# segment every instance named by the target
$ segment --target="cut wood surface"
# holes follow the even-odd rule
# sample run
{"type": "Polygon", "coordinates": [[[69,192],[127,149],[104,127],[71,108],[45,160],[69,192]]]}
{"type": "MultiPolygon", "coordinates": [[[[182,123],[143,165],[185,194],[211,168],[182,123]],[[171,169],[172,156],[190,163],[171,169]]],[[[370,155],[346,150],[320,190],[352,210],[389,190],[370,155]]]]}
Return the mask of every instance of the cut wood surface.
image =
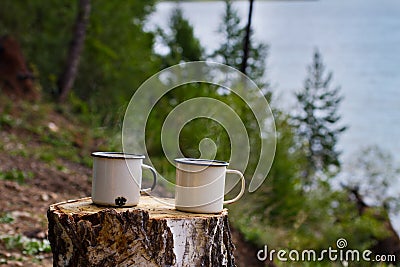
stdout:
{"type": "Polygon", "coordinates": [[[102,207],[93,204],[91,198],[85,198],[58,203],[50,206],[48,211],[49,229],[49,238],[52,249],[54,266],[235,266],[233,254],[234,248],[231,238],[228,220],[228,213],[226,209],[217,214],[200,214],[181,212],[174,209],[173,199],[155,198],[148,196],[141,196],[139,206],[127,208],[102,207]]]}

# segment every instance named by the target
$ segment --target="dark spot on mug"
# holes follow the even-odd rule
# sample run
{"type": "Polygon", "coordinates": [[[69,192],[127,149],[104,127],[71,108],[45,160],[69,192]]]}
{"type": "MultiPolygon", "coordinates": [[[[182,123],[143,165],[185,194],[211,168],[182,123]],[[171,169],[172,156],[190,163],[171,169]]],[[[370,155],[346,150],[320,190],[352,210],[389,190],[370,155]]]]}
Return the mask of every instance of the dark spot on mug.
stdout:
{"type": "Polygon", "coordinates": [[[127,199],[123,197],[117,197],[115,200],[115,204],[119,207],[121,207],[125,205],[127,201],[127,199]]]}

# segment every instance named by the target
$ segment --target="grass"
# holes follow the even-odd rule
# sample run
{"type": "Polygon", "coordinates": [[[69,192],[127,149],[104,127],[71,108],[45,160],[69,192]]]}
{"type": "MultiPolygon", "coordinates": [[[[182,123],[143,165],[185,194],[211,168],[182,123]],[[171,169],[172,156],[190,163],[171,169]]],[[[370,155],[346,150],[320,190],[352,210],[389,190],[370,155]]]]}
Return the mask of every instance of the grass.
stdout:
{"type": "Polygon", "coordinates": [[[1,214],[0,217],[0,223],[2,224],[6,224],[11,223],[15,220],[14,219],[11,215],[11,214],[6,212],[6,213],[1,214]]]}
{"type": "MultiPolygon", "coordinates": [[[[91,167],[92,161],[90,154],[92,150],[121,151],[121,145],[120,128],[112,129],[100,126],[98,121],[94,122],[88,113],[85,118],[80,115],[71,111],[69,107],[62,107],[55,103],[44,102],[35,104],[21,100],[17,105],[4,96],[0,95],[0,151],[8,156],[10,160],[0,169],[0,180],[12,181],[19,184],[25,184],[34,177],[35,173],[43,168],[53,169],[66,173],[73,171],[75,164],[64,164],[69,162],[91,167]],[[39,164],[40,168],[35,168],[35,164],[31,165],[26,163],[32,161],[39,164]]],[[[18,232],[19,220],[13,217],[11,213],[0,211],[0,225],[2,229],[14,228],[17,233],[4,232],[0,233],[0,249],[4,249],[4,253],[0,253],[0,266],[11,265],[18,263],[24,263],[30,260],[39,262],[52,250],[48,240],[41,240],[27,237],[18,232]]],[[[47,226],[47,218],[45,214],[41,214],[37,219],[44,230],[47,226]]]]}
{"type": "Polygon", "coordinates": [[[27,102],[21,101],[18,106],[12,104],[9,100],[4,98],[4,96],[0,96],[0,102],[6,103],[0,109],[0,129],[3,133],[4,138],[0,143],[0,151],[5,151],[14,156],[20,156],[26,158],[34,158],[49,164],[59,163],[58,159],[64,159],[91,167],[92,161],[90,153],[95,144],[99,144],[99,149],[107,149],[120,148],[120,139],[114,131],[98,127],[93,127],[86,121],[90,121],[87,113],[85,118],[81,115],[70,113],[69,108],[62,108],[58,105],[53,103],[46,103],[34,104],[27,102]]]}
{"type": "Polygon", "coordinates": [[[8,128],[13,127],[15,123],[11,115],[7,114],[4,114],[0,115],[0,128],[8,128]]]}
{"type": "Polygon", "coordinates": [[[19,234],[17,235],[5,235],[0,238],[1,240],[4,244],[6,248],[6,249],[13,250],[18,250],[22,252],[22,254],[27,255],[33,256],[42,253],[46,253],[51,252],[51,249],[49,241],[47,239],[43,240],[33,239],[35,238],[29,238],[19,234]]]}
{"type": "Polygon", "coordinates": [[[28,171],[24,171],[17,169],[11,169],[11,170],[0,172],[0,180],[5,180],[14,181],[18,183],[19,184],[25,184],[27,179],[32,179],[34,175],[33,174],[32,172],[28,171]]]}

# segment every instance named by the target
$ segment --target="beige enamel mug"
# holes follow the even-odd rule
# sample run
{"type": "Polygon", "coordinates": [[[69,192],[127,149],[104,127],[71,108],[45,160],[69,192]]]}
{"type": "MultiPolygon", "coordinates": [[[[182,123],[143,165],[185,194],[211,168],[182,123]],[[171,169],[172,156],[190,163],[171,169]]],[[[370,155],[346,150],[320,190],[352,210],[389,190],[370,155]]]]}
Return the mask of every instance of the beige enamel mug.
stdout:
{"type": "Polygon", "coordinates": [[[200,159],[184,158],[175,159],[176,165],[175,205],[176,210],[198,213],[220,213],[223,209],[223,205],[235,202],[243,195],[245,188],[245,180],[243,175],[240,171],[227,169],[228,163],[223,161],[200,159]],[[241,189],[239,194],[233,199],[224,201],[224,194],[226,174],[235,174],[240,176],[241,180],[241,189]]]}
{"type": "Polygon", "coordinates": [[[94,160],[93,165],[92,196],[93,203],[101,205],[122,207],[123,206],[136,206],[139,202],[140,192],[153,190],[156,184],[156,171],[151,167],[143,163],[144,155],[129,154],[120,152],[95,152],[91,154],[94,160]],[[153,183],[151,188],[141,189],[142,179],[142,168],[150,170],[153,175],[153,183]]]}

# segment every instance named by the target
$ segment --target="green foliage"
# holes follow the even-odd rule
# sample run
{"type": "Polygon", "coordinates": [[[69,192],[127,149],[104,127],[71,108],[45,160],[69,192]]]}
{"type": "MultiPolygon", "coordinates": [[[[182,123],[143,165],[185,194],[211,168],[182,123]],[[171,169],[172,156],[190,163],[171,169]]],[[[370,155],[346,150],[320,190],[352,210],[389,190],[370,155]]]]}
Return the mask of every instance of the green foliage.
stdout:
{"type": "MultiPolygon", "coordinates": [[[[79,116],[73,115],[72,111],[68,108],[57,106],[51,103],[46,103],[34,104],[23,101],[19,101],[18,105],[4,113],[13,123],[4,130],[12,132],[7,133],[7,138],[2,139],[1,150],[13,156],[30,157],[49,164],[60,164],[61,159],[64,159],[91,166],[91,159],[89,156],[92,144],[98,140],[105,140],[98,144],[100,149],[106,149],[119,148],[114,142],[121,139],[114,138],[115,132],[112,130],[101,128],[91,128],[83,123],[87,121],[85,115],[79,116]],[[55,107],[63,114],[62,116],[55,111],[55,107]],[[105,139],[104,136],[112,136],[113,138],[105,139]]],[[[6,173],[1,174],[2,179],[13,180],[23,182],[26,178],[31,177],[29,173],[21,173],[17,170],[13,170],[6,173]]]]}
{"type": "Polygon", "coordinates": [[[4,243],[6,248],[9,249],[13,249],[20,250],[23,254],[28,255],[38,255],[36,254],[51,252],[51,249],[49,241],[45,239],[46,240],[40,240],[32,238],[28,238],[24,236],[20,235],[7,235],[1,237],[1,241],[4,243]]]}
{"type": "MultiPolygon", "coordinates": [[[[241,20],[237,10],[233,7],[232,0],[225,1],[226,7],[221,23],[218,30],[223,39],[222,44],[208,57],[218,62],[228,65],[237,69],[240,69],[243,57],[243,43],[246,32],[245,25],[241,25],[241,20]]],[[[216,98],[230,106],[240,118],[245,126],[250,144],[250,156],[248,166],[246,170],[246,175],[252,174],[256,167],[260,155],[261,137],[260,129],[256,121],[256,119],[252,111],[242,99],[235,94],[227,92],[223,94],[218,94],[216,98]]],[[[248,75],[261,89],[266,98],[270,100],[269,86],[265,78],[267,52],[268,46],[262,43],[258,43],[251,39],[249,48],[248,69],[248,75]]],[[[221,136],[219,143],[221,147],[230,147],[230,142],[228,136],[221,136]]],[[[229,153],[224,153],[225,157],[229,159],[229,153]]]]}
{"type": "Polygon", "coordinates": [[[225,3],[225,13],[223,17],[220,25],[218,31],[222,36],[224,41],[221,45],[212,55],[212,57],[221,57],[223,63],[236,68],[239,70],[243,54],[243,41],[245,29],[241,24],[241,20],[238,14],[237,10],[234,9],[232,5],[232,1],[227,0],[225,3]]]}
{"type": "MultiPolygon", "coordinates": [[[[1,144],[0,149],[5,150],[14,147],[13,151],[6,151],[15,155],[34,158],[66,171],[59,159],[66,159],[90,166],[92,160],[88,156],[93,144],[100,150],[121,150],[120,128],[122,115],[129,100],[135,91],[148,77],[161,69],[178,63],[205,59],[204,48],[194,34],[193,27],[178,7],[172,12],[168,30],[151,33],[143,29],[147,17],[153,10],[155,1],[116,1],[98,0],[92,2],[92,10],[78,76],[73,90],[69,96],[67,105],[33,104],[22,102],[15,113],[13,103],[6,102],[1,108],[0,123],[1,130],[17,129],[23,132],[38,143],[38,147],[28,149],[9,133],[9,144],[1,144]],[[58,131],[52,131],[49,127],[49,115],[54,109],[66,119],[56,123],[59,127],[58,131]],[[166,55],[155,55],[153,48],[156,37],[169,49],[166,55]]],[[[331,87],[332,73],[326,73],[320,54],[316,50],[302,91],[296,94],[300,109],[294,118],[278,110],[274,109],[277,132],[277,148],[274,163],[267,179],[255,193],[246,193],[241,201],[229,206],[232,223],[243,232],[248,240],[260,246],[267,244],[272,248],[315,249],[325,249],[339,238],[346,238],[350,246],[359,249],[369,248],[373,243],[374,238],[387,235],[384,225],[369,211],[361,215],[345,190],[334,191],[325,178],[335,175],[340,166],[336,145],[339,134],[346,128],[336,126],[340,119],[337,110],[342,99],[339,94],[339,89],[331,87]],[[305,189],[305,185],[314,185],[305,189]]],[[[53,0],[41,1],[3,0],[0,12],[0,34],[12,34],[19,40],[27,59],[33,66],[45,93],[49,98],[56,89],[56,83],[65,59],[77,10],[77,1],[53,0]]],[[[181,103],[190,99],[203,96],[220,100],[234,109],[244,123],[249,136],[251,151],[246,176],[249,180],[258,160],[261,140],[260,130],[250,109],[237,95],[230,93],[220,93],[217,86],[201,83],[193,83],[176,88],[164,96],[156,105],[150,114],[146,127],[146,143],[149,154],[156,168],[172,182],[176,171],[164,157],[160,139],[162,126],[168,114],[181,103]]],[[[217,123],[209,119],[197,118],[186,124],[179,135],[179,146],[186,157],[199,157],[201,152],[198,147],[201,140],[208,137],[218,145],[216,159],[229,160],[231,140],[225,130],[217,123]]],[[[385,173],[375,167],[391,168],[390,159],[383,154],[366,151],[357,166],[367,172],[356,176],[367,180],[366,184],[355,184],[363,195],[374,196],[379,211],[387,205],[392,207],[398,200],[384,194],[390,186],[389,178],[398,175],[398,171],[385,173]]],[[[218,61],[239,69],[242,63],[245,28],[231,1],[226,1],[226,8],[219,31],[224,41],[208,58],[218,61]]],[[[263,90],[265,96],[269,99],[265,71],[267,46],[251,40],[249,58],[248,74],[263,90]]],[[[7,249],[18,249],[29,255],[51,251],[48,242],[35,240],[16,235],[0,237],[7,249]]],[[[30,172],[14,169],[0,172],[0,178],[23,183],[34,175],[30,172]]],[[[11,223],[13,218],[6,213],[0,216],[0,223],[11,223]]]]}
{"type": "Polygon", "coordinates": [[[27,179],[31,179],[33,178],[33,174],[32,172],[28,172],[17,169],[11,169],[11,170],[0,172],[0,180],[6,180],[18,182],[19,184],[23,184],[25,183],[27,179]]]}
{"type": "Polygon", "coordinates": [[[230,219],[234,226],[244,233],[246,239],[260,247],[267,244],[270,249],[313,249],[320,251],[330,246],[335,246],[337,238],[345,238],[348,242],[349,248],[362,250],[370,248],[374,245],[377,239],[385,237],[389,234],[384,224],[376,215],[377,210],[372,210],[360,215],[355,202],[349,200],[349,194],[343,190],[333,190],[328,182],[324,180],[317,180],[312,188],[304,190],[302,179],[302,174],[308,163],[303,150],[297,148],[297,130],[290,122],[291,118],[286,114],[275,111],[275,117],[277,132],[277,148],[273,165],[267,179],[259,189],[252,193],[246,193],[239,203],[230,206],[230,219]]]}
{"type": "Polygon", "coordinates": [[[294,132],[291,125],[288,122],[288,116],[276,111],[275,118],[277,132],[277,145],[275,159],[267,178],[258,190],[252,193],[246,192],[240,204],[233,204],[230,208],[233,219],[233,223],[241,229],[246,234],[247,238],[258,244],[268,244],[274,248],[279,247],[287,247],[293,236],[287,236],[287,231],[295,225],[301,215],[307,196],[303,195],[301,190],[299,174],[302,168],[301,154],[297,151],[293,150],[294,142],[294,132]]]}
{"type": "Polygon", "coordinates": [[[6,224],[11,223],[15,220],[14,219],[10,213],[6,212],[7,213],[2,213],[0,217],[0,223],[6,224]]]}
{"type": "MultiPolygon", "coordinates": [[[[168,93],[153,107],[146,124],[146,148],[151,158],[159,158],[156,162],[155,168],[165,170],[165,177],[169,173],[174,173],[173,166],[169,164],[163,157],[164,152],[161,143],[161,130],[164,122],[168,114],[177,106],[187,100],[198,97],[217,97],[216,90],[216,86],[202,83],[194,83],[177,87],[168,93]]],[[[225,143],[221,145],[222,140],[227,140],[227,135],[223,128],[213,121],[209,119],[199,118],[189,122],[184,126],[179,135],[179,145],[182,152],[186,157],[197,157],[200,155],[199,146],[200,141],[205,138],[209,138],[218,144],[220,148],[217,152],[216,158],[228,160],[227,154],[229,151],[221,148],[226,147],[225,143]]],[[[171,181],[174,179],[174,176],[170,175],[171,181]]]]}
{"type": "Polygon", "coordinates": [[[182,61],[197,61],[202,59],[203,57],[204,50],[200,43],[199,39],[194,36],[193,26],[189,22],[184,16],[182,11],[178,6],[172,13],[170,19],[169,27],[169,31],[165,32],[160,27],[157,31],[161,38],[161,42],[168,48],[169,52],[165,56],[160,56],[162,60],[163,64],[162,68],[168,67],[179,63],[182,61]]]}
{"type": "Polygon", "coordinates": [[[339,87],[335,88],[331,88],[332,72],[325,74],[325,68],[320,54],[317,49],[314,54],[312,64],[308,66],[308,75],[305,81],[303,90],[297,93],[296,95],[299,106],[299,111],[293,118],[294,125],[297,127],[298,142],[301,150],[303,150],[307,158],[308,164],[304,171],[304,184],[309,185],[313,183],[312,178],[320,172],[333,174],[337,173],[340,167],[339,156],[336,146],[339,135],[347,128],[342,126],[336,126],[341,118],[338,114],[338,108],[342,98],[339,94],[339,87]]]}
{"type": "MultiPolygon", "coordinates": [[[[216,87],[208,84],[200,83],[192,83],[175,88],[162,97],[158,103],[153,108],[147,121],[146,130],[146,146],[151,158],[156,158],[156,167],[161,169],[165,172],[163,176],[167,177],[170,182],[174,180],[174,172],[173,166],[169,164],[167,160],[163,159],[163,152],[161,144],[161,129],[168,114],[177,106],[187,100],[198,97],[216,97],[216,87]]],[[[186,61],[197,61],[203,59],[204,50],[199,41],[194,34],[193,28],[189,21],[185,18],[181,9],[178,6],[171,14],[168,29],[157,29],[161,44],[167,48],[169,52],[164,55],[158,55],[162,63],[161,68],[165,68],[186,61]]],[[[179,137],[179,145],[184,155],[188,157],[199,157],[198,143],[204,138],[208,138],[212,135],[211,130],[217,127],[214,122],[206,119],[195,119],[184,126],[179,137]]],[[[223,152],[219,151],[219,156],[223,152]]]]}
{"type": "Polygon", "coordinates": [[[254,203],[264,202],[275,188],[270,187],[270,193],[263,198],[258,191],[247,197],[240,205],[234,204],[234,209],[230,208],[231,222],[245,235],[246,239],[260,247],[267,244],[269,249],[295,249],[299,250],[310,249],[319,251],[336,246],[336,241],[340,238],[345,238],[348,243],[348,249],[357,249],[361,251],[369,249],[374,245],[376,239],[383,238],[389,234],[383,223],[374,214],[373,210],[360,216],[355,203],[348,201],[348,196],[342,191],[334,191],[322,185],[309,191],[306,195],[281,195],[282,199],[292,199],[293,203],[286,206],[293,212],[284,211],[285,206],[279,203],[281,210],[276,209],[272,201],[266,206],[263,214],[253,213],[254,203]],[[275,209],[275,213],[271,212],[275,209]]]}
{"type": "Polygon", "coordinates": [[[137,88],[151,75],[159,69],[159,61],[153,54],[152,50],[154,35],[143,30],[144,23],[148,15],[153,9],[154,1],[111,1],[101,0],[92,2],[92,10],[86,38],[85,49],[81,59],[80,71],[74,90],[75,94],[88,103],[92,114],[101,114],[102,122],[106,125],[115,126],[119,124],[127,103],[137,88]]]}
{"type": "MultiPolygon", "coordinates": [[[[100,123],[111,125],[118,124],[125,106],[134,92],[144,80],[159,69],[159,63],[158,58],[154,56],[152,50],[154,35],[143,30],[144,23],[148,15],[153,9],[154,1],[113,1],[100,0],[92,2],[92,9],[84,48],[81,58],[78,76],[73,90],[76,96],[85,101],[91,112],[101,119],[100,123]]],[[[32,62],[37,69],[38,78],[47,96],[51,96],[57,91],[56,84],[65,61],[69,43],[71,39],[77,10],[77,1],[37,1],[3,0],[0,12],[0,34],[10,34],[16,37],[20,43],[28,62],[32,62]]],[[[99,121],[93,121],[93,123],[98,125],[99,121]]]]}
{"type": "Polygon", "coordinates": [[[10,128],[14,126],[15,125],[15,121],[13,120],[11,115],[7,114],[1,114],[0,117],[0,129],[5,128],[10,128]]]}
{"type": "Polygon", "coordinates": [[[327,186],[321,184],[317,187],[307,192],[307,196],[301,211],[293,228],[288,230],[288,235],[293,237],[290,245],[297,248],[304,248],[311,247],[317,250],[326,249],[328,245],[334,246],[338,238],[345,238],[348,243],[348,248],[363,250],[371,247],[375,242],[373,238],[381,238],[388,235],[388,233],[383,224],[370,212],[360,215],[357,208],[356,203],[348,201],[348,196],[346,192],[342,191],[334,191],[327,186]]]}
{"type": "Polygon", "coordinates": [[[28,62],[33,62],[38,68],[40,82],[48,93],[55,89],[56,78],[59,74],[60,68],[65,57],[72,31],[71,30],[75,16],[76,8],[75,1],[62,1],[52,0],[44,2],[37,1],[5,0],[1,2],[0,17],[0,35],[7,34],[15,36],[20,43],[28,62]],[[66,28],[66,23],[71,26],[66,28]]]}
{"type": "Polygon", "coordinates": [[[92,114],[90,111],[90,108],[87,102],[84,101],[80,98],[77,95],[73,90],[69,95],[68,98],[69,105],[67,106],[59,106],[60,110],[59,109],[60,113],[66,113],[79,114],[79,116],[82,120],[88,124],[93,120],[97,122],[99,118],[96,118],[96,114],[92,114]],[[70,108],[70,110],[66,111],[67,110],[62,110],[62,108],[70,108]]]}
{"type": "MultiPolygon", "coordinates": [[[[222,36],[224,41],[210,56],[212,59],[240,70],[243,58],[243,43],[246,32],[246,26],[241,24],[241,20],[237,10],[233,6],[231,0],[225,0],[226,6],[225,13],[223,17],[218,31],[222,36]]],[[[269,85],[265,80],[266,62],[268,47],[266,44],[256,42],[251,35],[248,59],[248,64],[246,72],[249,77],[257,83],[259,87],[267,89],[269,85]]]]}

